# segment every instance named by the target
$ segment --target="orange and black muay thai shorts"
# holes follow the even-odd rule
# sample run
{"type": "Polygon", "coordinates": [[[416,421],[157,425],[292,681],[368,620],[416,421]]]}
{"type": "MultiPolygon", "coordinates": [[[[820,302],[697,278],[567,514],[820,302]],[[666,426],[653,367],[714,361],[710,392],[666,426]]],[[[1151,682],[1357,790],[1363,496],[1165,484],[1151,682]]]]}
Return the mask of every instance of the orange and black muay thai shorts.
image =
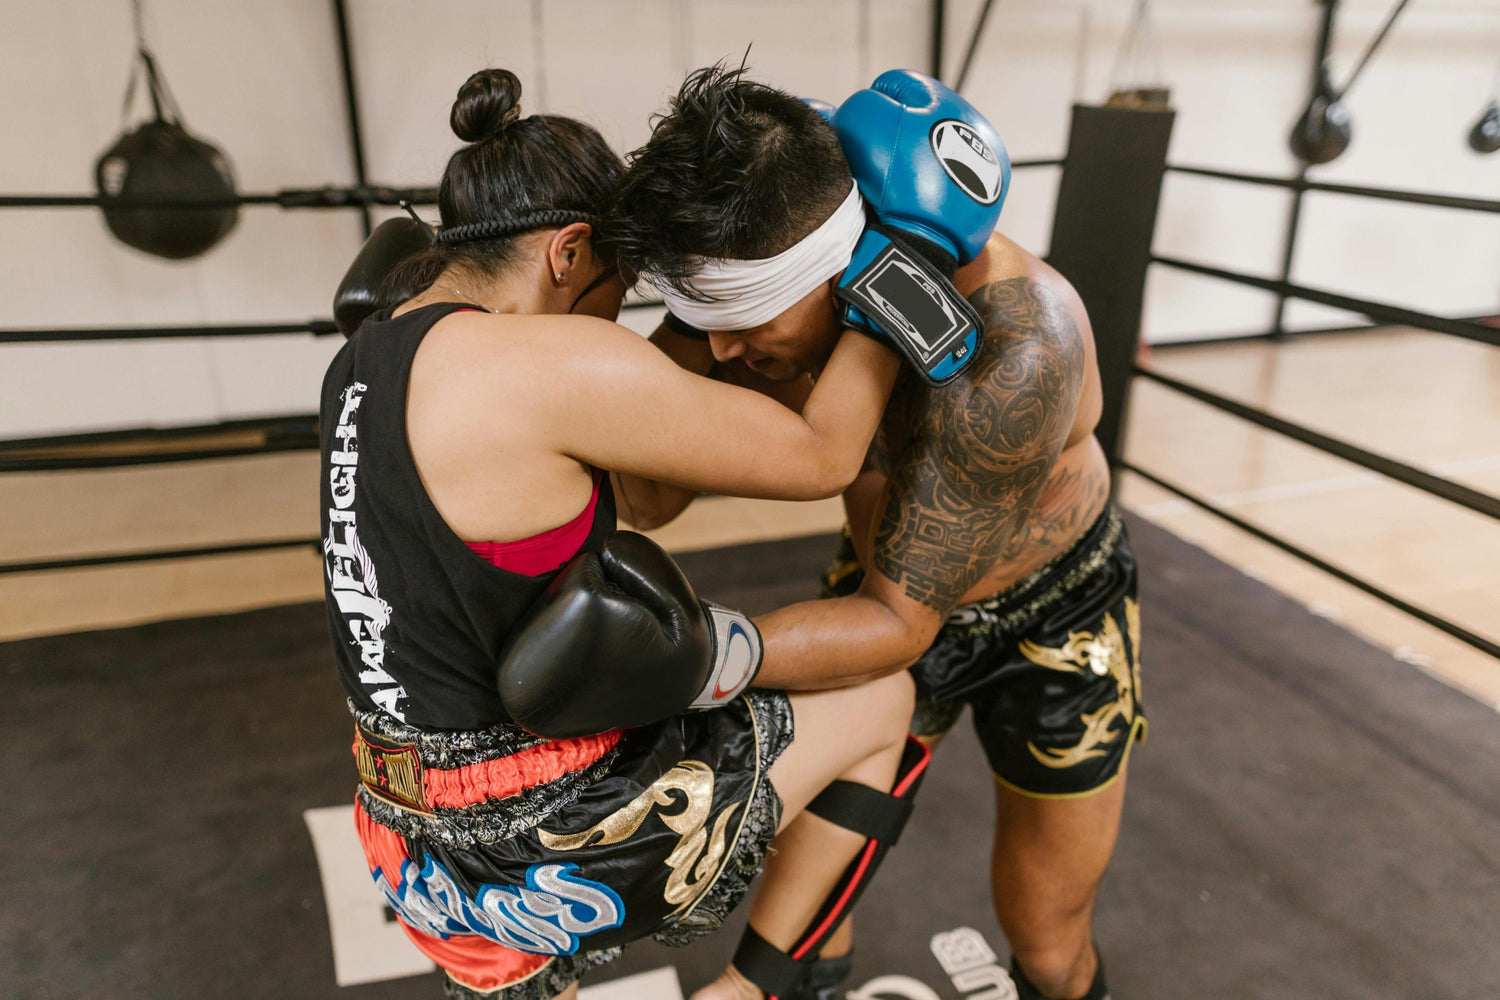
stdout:
{"type": "Polygon", "coordinates": [[[793,737],[791,705],[783,693],[754,691],[717,711],[687,714],[655,725],[574,740],[546,741],[506,725],[478,732],[420,731],[379,712],[356,712],[355,756],[360,778],[354,819],[372,876],[412,942],[446,972],[448,997],[535,1000],[555,996],[588,970],[616,958],[624,942],[650,936],[670,945],[684,944],[719,927],[758,873],[780,820],[781,803],[766,775],[793,737]]]}
{"type": "MultiPolygon", "coordinates": [[[[1122,772],[1134,742],[1145,737],[1139,658],[1140,630],[1136,565],[1123,520],[1113,507],[1107,507],[1093,525],[1066,551],[1001,593],[954,610],[925,654],[910,668],[919,697],[910,732],[931,746],[956,724],[965,706],[971,707],[974,725],[997,782],[1030,797],[1059,798],[1089,795],[1110,785],[1122,772]]],[[[840,550],[822,583],[825,597],[853,593],[862,578],[846,528],[840,550]]]]}

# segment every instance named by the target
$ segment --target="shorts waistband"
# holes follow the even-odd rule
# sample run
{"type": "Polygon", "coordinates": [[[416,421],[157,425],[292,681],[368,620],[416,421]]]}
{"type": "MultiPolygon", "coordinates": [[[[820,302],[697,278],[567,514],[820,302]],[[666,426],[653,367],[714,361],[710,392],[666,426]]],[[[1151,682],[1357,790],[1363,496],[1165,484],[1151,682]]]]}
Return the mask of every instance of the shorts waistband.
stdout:
{"type": "Polygon", "coordinates": [[[529,826],[556,805],[572,799],[595,779],[622,738],[621,730],[569,740],[544,740],[507,725],[481,731],[431,731],[412,728],[380,713],[356,711],[353,752],[359,774],[361,800],[375,820],[409,835],[421,834],[445,841],[453,837],[467,838],[481,832],[498,837],[529,826]]]}
{"type": "Polygon", "coordinates": [[[1108,504],[1095,521],[1068,549],[1013,585],[990,597],[953,609],[943,628],[971,632],[1007,632],[1016,630],[1035,617],[1062,603],[1081,584],[1108,562],[1121,542],[1124,534],[1124,522],[1114,504],[1108,504]]]}

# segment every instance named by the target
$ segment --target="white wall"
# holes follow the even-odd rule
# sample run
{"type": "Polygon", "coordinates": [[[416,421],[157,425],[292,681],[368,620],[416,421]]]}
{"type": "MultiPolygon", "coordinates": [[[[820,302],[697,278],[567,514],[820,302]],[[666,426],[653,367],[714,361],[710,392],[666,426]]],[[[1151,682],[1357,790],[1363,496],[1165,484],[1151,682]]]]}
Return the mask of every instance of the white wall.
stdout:
{"type": "MultiPolygon", "coordinates": [[[[456,143],[445,122],[452,95],[468,73],[482,65],[506,65],[522,77],[525,109],[574,114],[592,121],[622,151],[645,139],[648,118],[691,66],[749,53],[757,76],[793,91],[837,101],[890,65],[927,65],[928,0],[349,0],[371,180],[390,183],[433,183],[456,143]]],[[[11,327],[296,320],[328,315],[331,292],[360,239],[353,213],[246,208],[237,231],[204,258],[183,264],[157,260],[115,243],[93,210],[0,210],[0,265],[11,327]]],[[[315,0],[245,0],[236,4],[147,0],[147,32],[190,127],[227,150],[245,192],[352,180],[329,5],[315,0]]],[[[294,337],[0,348],[0,438],[142,424],[178,424],[311,409],[333,340],[294,337]]],[[[1350,98],[1357,136],[1348,153],[1315,178],[1500,197],[1500,157],[1478,158],[1463,143],[1500,54],[1500,5],[1490,0],[1426,0],[1412,7],[1350,98]]],[[[1159,31],[1178,114],[1172,160],[1282,175],[1294,169],[1284,137],[1303,100],[1317,14],[1314,0],[1157,0],[1159,31]]],[[[132,44],[126,0],[1,0],[0,87],[13,98],[0,107],[0,192],[78,193],[90,190],[95,156],[113,141],[132,44]]],[[[1311,195],[1295,278],[1311,284],[1453,314],[1495,311],[1500,272],[1500,229],[1491,217],[1311,195]]],[[[1103,98],[1129,0],[998,0],[966,92],[995,122],[1017,159],[1063,153],[1071,102],[1103,98]]],[[[1277,268],[1286,208],[1284,192],[1172,176],[1165,194],[1158,244],[1166,252],[1273,276],[1277,268]]],[[[1266,329],[1270,296],[1158,268],[1149,284],[1147,330],[1153,339],[1266,329]]],[[[1039,253],[1046,250],[1058,172],[1046,169],[1017,173],[1001,228],[1039,253]]],[[[1386,0],[1345,0],[1335,58],[1340,77],[1387,9],[1386,0]]],[[[955,72],[978,0],[950,0],[948,53],[955,72]]],[[[1331,311],[1297,305],[1293,323],[1323,325],[1331,311]]]]}

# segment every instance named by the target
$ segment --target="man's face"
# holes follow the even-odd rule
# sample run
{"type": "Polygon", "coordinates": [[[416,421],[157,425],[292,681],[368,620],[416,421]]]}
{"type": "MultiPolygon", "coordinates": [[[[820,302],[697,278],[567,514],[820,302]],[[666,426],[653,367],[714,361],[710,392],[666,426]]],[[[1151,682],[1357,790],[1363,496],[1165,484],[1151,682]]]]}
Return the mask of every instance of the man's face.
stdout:
{"type": "Polygon", "coordinates": [[[822,284],[767,323],[741,331],[709,331],[708,336],[716,360],[723,362],[739,359],[754,372],[773,381],[790,382],[806,374],[816,375],[820,373],[839,338],[842,328],[839,312],[832,294],[833,279],[822,284]]]}

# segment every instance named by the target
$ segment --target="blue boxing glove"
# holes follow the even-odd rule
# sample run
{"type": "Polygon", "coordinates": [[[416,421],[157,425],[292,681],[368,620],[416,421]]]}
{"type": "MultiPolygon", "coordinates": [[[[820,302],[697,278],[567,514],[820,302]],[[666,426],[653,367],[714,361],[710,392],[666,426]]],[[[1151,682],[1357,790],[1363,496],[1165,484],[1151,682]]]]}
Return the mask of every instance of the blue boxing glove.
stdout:
{"type": "Polygon", "coordinates": [[[831,123],[836,112],[836,107],[828,102],[813,98],[803,98],[803,103],[819,113],[825,120],[831,123]]]}
{"type": "Polygon", "coordinates": [[[831,119],[861,194],[874,216],[834,292],[845,305],[845,323],[889,340],[930,384],[940,385],[957,376],[979,356],[983,327],[980,316],[950,282],[955,269],[978,256],[996,225],[1009,186],[1010,160],[996,131],[966,100],[937,80],[911,70],[891,70],[839,106],[831,119]]]}

